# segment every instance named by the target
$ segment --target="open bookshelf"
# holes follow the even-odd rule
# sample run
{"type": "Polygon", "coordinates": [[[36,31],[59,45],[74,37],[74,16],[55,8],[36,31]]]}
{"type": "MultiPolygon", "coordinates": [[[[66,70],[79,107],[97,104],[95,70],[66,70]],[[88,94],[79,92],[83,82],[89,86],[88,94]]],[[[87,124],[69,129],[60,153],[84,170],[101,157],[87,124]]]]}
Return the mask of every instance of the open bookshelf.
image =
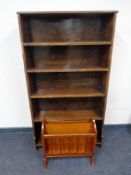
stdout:
{"type": "Polygon", "coordinates": [[[111,59],[115,27],[115,23],[117,11],[92,11],[88,12],[18,12],[18,17],[20,33],[23,55],[29,100],[31,112],[36,147],[42,146],[41,139],[41,126],[43,119],[54,121],[65,120],[63,121],[74,120],[83,120],[94,119],[96,122],[98,135],[97,136],[97,143],[101,145],[103,137],[103,129],[105,114],[106,103],[108,88],[109,76],[111,64],[111,59]]]}

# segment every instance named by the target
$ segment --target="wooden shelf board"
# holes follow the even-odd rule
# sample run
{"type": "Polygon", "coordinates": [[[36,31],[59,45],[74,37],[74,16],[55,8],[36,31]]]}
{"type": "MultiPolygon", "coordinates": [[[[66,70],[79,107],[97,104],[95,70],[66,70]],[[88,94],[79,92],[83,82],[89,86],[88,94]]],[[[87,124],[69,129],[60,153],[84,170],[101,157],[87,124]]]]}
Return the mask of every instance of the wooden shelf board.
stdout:
{"type": "Polygon", "coordinates": [[[80,88],[78,89],[64,89],[58,88],[56,89],[46,89],[43,93],[41,90],[38,92],[36,92],[30,95],[30,98],[64,98],[79,97],[103,97],[106,95],[103,92],[97,89],[80,88]]]}
{"type": "Polygon", "coordinates": [[[70,42],[64,41],[66,42],[62,41],[64,42],[25,42],[24,41],[23,46],[67,46],[70,45],[75,46],[79,45],[77,46],[82,45],[110,45],[113,43],[110,41],[80,41],[82,42],[78,41],[74,42],[70,42]]]}
{"type": "Polygon", "coordinates": [[[100,72],[109,71],[109,68],[99,67],[85,68],[72,68],[74,67],[70,68],[59,68],[55,67],[57,68],[53,67],[48,67],[50,66],[43,68],[33,68],[27,69],[27,73],[41,73],[56,72],[100,72]]]}
{"type": "Polygon", "coordinates": [[[57,121],[61,120],[65,121],[72,120],[87,120],[89,119],[102,120],[102,117],[98,115],[96,111],[94,110],[53,110],[49,111],[41,111],[40,114],[41,115],[39,115],[34,118],[34,122],[39,122],[41,121],[42,123],[43,119],[45,119],[51,121],[57,121]]]}
{"type": "Polygon", "coordinates": [[[79,15],[84,14],[85,16],[85,12],[87,14],[106,14],[113,13],[117,13],[120,11],[116,10],[98,10],[94,11],[46,11],[48,12],[44,11],[46,12],[40,11],[18,11],[17,14],[32,15],[42,15],[40,14],[45,15],[52,14],[54,16],[56,14],[61,14],[59,15],[68,14],[72,14],[70,15],[75,14],[81,14],[79,15]]]}

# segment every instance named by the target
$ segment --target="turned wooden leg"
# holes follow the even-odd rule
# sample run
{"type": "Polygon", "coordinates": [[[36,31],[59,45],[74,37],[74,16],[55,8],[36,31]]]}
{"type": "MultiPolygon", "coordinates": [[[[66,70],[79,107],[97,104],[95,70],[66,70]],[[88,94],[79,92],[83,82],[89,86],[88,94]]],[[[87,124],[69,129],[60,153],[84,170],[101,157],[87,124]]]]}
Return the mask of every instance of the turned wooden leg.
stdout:
{"type": "Polygon", "coordinates": [[[95,161],[95,159],[93,155],[91,158],[91,166],[94,167],[95,161]]]}
{"type": "Polygon", "coordinates": [[[47,158],[44,158],[44,168],[47,168],[47,158]]]}

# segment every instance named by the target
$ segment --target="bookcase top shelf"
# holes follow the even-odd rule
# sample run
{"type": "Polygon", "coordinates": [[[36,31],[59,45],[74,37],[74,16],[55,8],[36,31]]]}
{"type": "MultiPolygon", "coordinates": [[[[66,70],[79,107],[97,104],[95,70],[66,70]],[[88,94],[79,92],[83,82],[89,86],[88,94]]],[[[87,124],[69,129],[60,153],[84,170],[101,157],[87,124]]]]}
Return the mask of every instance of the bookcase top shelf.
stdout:
{"type": "Polygon", "coordinates": [[[108,11],[104,10],[97,10],[95,11],[18,11],[17,14],[22,14],[27,15],[25,14],[29,15],[33,15],[46,14],[54,14],[52,15],[57,14],[82,14],[80,15],[85,14],[87,14],[85,13],[90,14],[95,14],[93,13],[98,14],[96,13],[101,14],[116,13],[118,13],[118,10],[106,10],[108,11]]]}

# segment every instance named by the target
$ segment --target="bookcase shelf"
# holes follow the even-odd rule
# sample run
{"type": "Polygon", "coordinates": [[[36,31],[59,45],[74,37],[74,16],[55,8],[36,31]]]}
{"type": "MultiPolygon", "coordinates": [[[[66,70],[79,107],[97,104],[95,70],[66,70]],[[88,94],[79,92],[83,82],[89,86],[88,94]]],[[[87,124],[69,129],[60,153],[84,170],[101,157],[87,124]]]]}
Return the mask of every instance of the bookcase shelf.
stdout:
{"type": "Polygon", "coordinates": [[[39,115],[34,117],[34,122],[42,122],[43,120],[44,119],[52,121],[52,120],[54,121],[65,120],[63,121],[74,120],[86,120],[91,119],[98,120],[102,120],[102,116],[101,116],[94,110],[54,110],[50,111],[40,111],[40,114],[39,115]]]}
{"type": "Polygon", "coordinates": [[[104,91],[104,87],[103,82],[105,78],[106,74],[103,72],[87,72],[89,73],[81,72],[73,72],[66,73],[68,72],[64,72],[62,73],[47,73],[31,74],[29,75],[29,79],[32,85],[31,91],[30,94],[30,98],[61,98],[66,97],[64,98],[75,97],[103,97],[105,96],[104,91]]]}
{"type": "Polygon", "coordinates": [[[65,97],[63,98],[75,97],[73,98],[80,97],[104,97],[105,95],[101,90],[97,89],[87,89],[89,88],[82,89],[84,88],[75,89],[71,88],[73,89],[63,89],[59,88],[55,89],[48,89],[50,88],[44,90],[44,91],[41,89],[37,90],[39,91],[30,95],[30,98],[61,98],[65,97]]]}
{"type": "Polygon", "coordinates": [[[66,42],[33,42],[23,43],[23,46],[84,46],[88,45],[86,46],[91,45],[110,45],[113,43],[110,41],[81,41],[77,42],[79,41],[75,42],[68,42],[64,41],[66,42]]]}
{"type": "Polygon", "coordinates": [[[46,73],[61,72],[108,72],[109,70],[109,68],[99,67],[85,68],[87,67],[73,68],[75,67],[66,68],[62,67],[64,68],[61,67],[61,68],[57,66],[51,67],[52,66],[47,66],[44,68],[31,68],[27,69],[27,73],[46,73]]]}
{"type": "Polygon", "coordinates": [[[93,119],[96,121],[97,131],[97,144],[101,144],[103,136],[103,127],[105,115],[106,101],[108,89],[109,76],[111,64],[111,58],[115,26],[116,15],[117,11],[94,11],[90,12],[18,12],[18,17],[23,55],[28,92],[33,126],[35,138],[35,143],[36,147],[42,147],[41,128],[42,122],[44,119],[54,121],[65,120],[63,121],[72,120],[86,120],[93,119]]]}
{"type": "Polygon", "coordinates": [[[78,72],[105,71],[109,71],[109,61],[108,57],[110,50],[111,46],[64,46],[56,47],[58,46],[45,47],[41,46],[43,47],[30,47],[25,49],[26,59],[28,61],[27,66],[27,72],[78,72]]]}

